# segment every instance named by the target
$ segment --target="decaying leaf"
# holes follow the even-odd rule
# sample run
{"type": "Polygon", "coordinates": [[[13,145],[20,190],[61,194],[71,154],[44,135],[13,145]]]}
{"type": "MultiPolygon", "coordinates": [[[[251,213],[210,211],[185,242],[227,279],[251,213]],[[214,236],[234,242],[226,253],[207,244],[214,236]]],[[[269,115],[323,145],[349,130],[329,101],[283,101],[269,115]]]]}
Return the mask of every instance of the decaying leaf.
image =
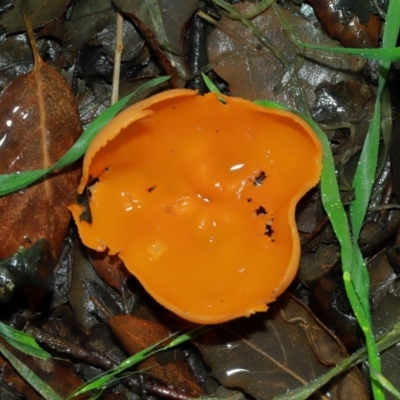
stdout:
{"type": "Polygon", "coordinates": [[[43,293],[52,290],[52,276],[49,272],[50,270],[49,265],[51,261],[46,258],[48,253],[46,247],[46,242],[42,239],[38,239],[32,246],[27,249],[20,247],[12,256],[0,261],[0,303],[7,302],[12,299],[16,292],[21,292],[29,294],[28,297],[32,299],[35,303],[39,302],[43,293]]]}
{"type": "MultiPolygon", "coordinates": [[[[341,345],[301,302],[288,295],[283,295],[277,302],[273,304],[267,314],[254,315],[247,320],[240,319],[225,325],[195,340],[214,376],[224,385],[230,387],[240,387],[259,400],[268,400],[302,385],[323,374],[346,356],[341,345]]],[[[325,390],[327,398],[338,399],[368,399],[368,393],[362,378],[358,370],[354,369],[325,390]]]]}
{"type": "Polygon", "coordinates": [[[72,252],[72,266],[70,286],[68,292],[68,297],[76,318],[87,330],[97,323],[97,321],[94,315],[94,306],[91,298],[91,294],[88,288],[96,284],[100,288],[105,288],[104,284],[94,270],[92,265],[82,251],[82,247],[76,240],[72,252]]]}
{"type": "Polygon", "coordinates": [[[95,38],[97,32],[111,19],[115,19],[114,13],[111,0],[96,0],[96,2],[90,1],[78,1],[73,10],[72,16],[69,20],[65,21],[64,28],[65,29],[63,41],[70,51],[74,51],[79,49],[95,38]]]}
{"type": "MultiPolygon", "coordinates": [[[[246,98],[251,100],[266,99],[277,101],[305,112],[305,101],[311,106],[315,99],[314,89],[323,81],[336,82],[353,79],[352,72],[359,68],[355,59],[350,57],[327,57],[317,53],[309,54],[303,59],[299,58],[299,51],[290,40],[274,10],[270,7],[267,11],[252,20],[257,29],[268,39],[275,54],[280,53],[279,59],[240,21],[230,19],[224,16],[219,23],[217,28],[209,38],[208,47],[209,61],[214,67],[215,72],[229,83],[231,95],[246,98]]],[[[305,16],[293,13],[285,9],[281,9],[281,13],[298,37],[304,42],[327,46],[337,46],[337,43],[324,34],[321,29],[308,21],[305,16]]],[[[251,6],[247,3],[240,3],[235,6],[241,13],[245,13],[251,6]]]]}
{"type": "MultiPolygon", "coordinates": [[[[150,346],[163,340],[169,336],[169,332],[164,326],[159,323],[142,319],[131,315],[121,315],[112,317],[109,322],[113,331],[130,355],[132,355],[150,346]]],[[[171,386],[186,393],[192,397],[199,397],[205,392],[197,383],[184,359],[177,359],[174,355],[174,350],[171,352],[166,352],[159,354],[164,356],[164,360],[154,356],[139,364],[140,369],[152,375],[166,385],[171,386]]]]}
{"type": "MultiPolygon", "coordinates": [[[[16,79],[0,94],[0,174],[8,174],[28,170],[47,168],[59,160],[77,139],[81,131],[81,124],[74,96],[68,84],[61,75],[43,62],[34,47],[35,67],[31,72],[16,79]]],[[[73,202],[79,174],[77,168],[71,167],[61,172],[53,173],[40,182],[30,187],[0,198],[0,213],[2,220],[0,227],[0,259],[10,257],[20,246],[28,248],[43,238],[43,260],[46,267],[51,268],[57,257],[66,235],[70,216],[65,206],[73,202]]]]}
{"type": "Polygon", "coordinates": [[[175,0],[113,0],[115,5],[135,22],[142,34],[148,41],[152,47],[165,70],[172,78],[172,82],[175,87],[183,87],[184,82],[179,79],[184,77],[187,72],[181,56],[182,47],[183,29],[185,25],[197,8],[197,0],[183,0],[179,1],[175,0]]]}
{"type": "MultiPolygon", "coordinates": [[[[30,0],[25,3],[27,3],[27,13],[33,27],[33,28],[37,28],[59,17],[65,10],[70,0],[30,0]]],[[[8,34],[25,30],[25,26],[21,11],[21,4],[24,0],[14,0],[11,9],[3,15],[0,21],[0,26],[5,29],[8,34]]]]}
{"type": "Polygon", "coordinates": [[[116,255],[112,256],[105,254],[99,253],[88,249],[91,259],[93,266],[97,273],[108,285],[122,293],[124,289],[127,280],[131,275],[125,267],[122,261],[116,255]]]}

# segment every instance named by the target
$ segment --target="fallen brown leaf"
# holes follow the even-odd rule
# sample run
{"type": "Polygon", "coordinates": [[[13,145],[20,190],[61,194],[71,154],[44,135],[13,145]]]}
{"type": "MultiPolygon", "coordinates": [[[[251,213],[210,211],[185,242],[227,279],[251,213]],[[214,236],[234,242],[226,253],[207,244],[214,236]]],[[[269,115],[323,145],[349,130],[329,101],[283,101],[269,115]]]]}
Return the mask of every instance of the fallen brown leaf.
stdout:
{"type": "MultiPolygon", "coordinates": [[[[59,17],[65,10],[70,0],[29,0],[27,8],[28,16],[34,29],[35,28],[42,26],[51,21],[59,17]]],[[[6,30],[8,34],[24,30],[25,26],[21,11],[21,4],[23,0],[15,0],[13,2],[13,6],[9,11],[5,13],[0,22],[0,26],[6,30]]]]}
{"type": "MultiPolygon", "coordinates": [[[[14,80],[0,95],[0,174],[9,174],[27,170],[47,168],[60,159],[73,144],[81,133],[81,124],[74,95],[65,79],[58,73],[43,62],[34,45],[35,67],[31,72],[14,80]]],[[[72,167],[57,173],[51,174],[41,181],[31,186],[0,198],[0,213],[2,220],[0,227],[0,259],[11,256],[21,246],[28,249],[39,240],[44,238],[43,262],[48,269],[52,267],[58,255],[67,232],[70,216],[66,206],[74,201],[79,169],[72,167]]]]}
{"type": "MultiPolygon", "coordinates": [[[[283,294],[267,313],[255,315],[247,319],[239,319],[224,325],[204,335],[195,338],[195,342],[199,347],[206,362],[212,370],[212,374],[224,385],[228,387],[241,388],[259,400],[269,400],[285,393],[289,390],[299,387],[322,375],[347,356],[341,343],[320,323],[303,303],[288,294],[283,294]]],[[[358,369],[354,368],[343,376],[317,393],[318,398],[363,400],[368,398],[368,391],[358,369]]]]}
{"type": "MultiPolygon", "coordinates": [[[[315,100],[315,91],[319,84],[326,81],[331,82],[345,81],[355,79],[351,73],[359,69],[356,59],[348,56],[333,57],[315,52],[309,53],[302,59],[297,48],[290,39],[275,11],[271,7],[250,21],[264,38],[264,42],[256,37],[254,33],[240,21],[223,16],[217,25],[217,29],[208,37],[208,51],[209,61],[214,67],[214,71],[229,84],[231,95],[253,100],[267,99],[280,102],[305,113],[315,100]],[[270,44],[270,49],[265,46],[266,39],[270,44]]],[[[320,46],[334,47],[338,44],[327,36],[318,24],[313,24],[303,15],[280,8],[280,12],[300,40],[320,46]]],[[[245,13],[252,7],[251,3],[244,2],[234,5],[240,13],[245,13]]]]}

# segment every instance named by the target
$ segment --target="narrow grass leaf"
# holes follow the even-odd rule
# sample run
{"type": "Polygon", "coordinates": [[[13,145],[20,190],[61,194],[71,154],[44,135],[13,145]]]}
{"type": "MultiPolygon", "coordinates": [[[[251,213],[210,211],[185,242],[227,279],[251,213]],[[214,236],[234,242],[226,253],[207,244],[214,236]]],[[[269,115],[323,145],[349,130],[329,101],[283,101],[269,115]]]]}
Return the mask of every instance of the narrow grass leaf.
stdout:
{"type": "Polygon", "coordinates": [[[51,355],[40,347],[32,336],[23,332],[17,330],[0,322],[0,336],[8,343],[15,348],[21,351],[26,354],[39,358],[47,360],[47,359],[51,358],[51,355]]]}
{"type": "MultiPolygon", "coordinates": [[[[355,263],[344,271],[349,274],[344,276],[346,289],[357,319],[365,335],[368,352],[368,360],[372,370],[381,371],[381,362],[372,331],[369,304],[369,291],[370,285],[368,273],[358,245],[358,240],[368,207],[377,168],[380,137],[381,117],[381,97],[386,81],[391,61],[386,59],[380,62],[380,73],[377,94],[373,116],[361,154],[353,182],[353,186],[355,194],[355,199],[350,206],[350,216],[352,228],[355,263]],[[353,298],[353,290],[358,298],[353,298]]],[[[400,9],[398,0],[390,0],[383,37],[383,48],[387,51],[395,47],[400,28],[400,9]]],[[[384,394],[379,383],[371,375],[372,390],[376,400],[385,399],[384,394]]]]}
{"type": "Polygon", "coordinates": [[[158,353],[179,345],[190,340],[194,337],[213,328],[200,326],[186,333],[180,335],[175,338],[168,344],[160,348],[160,344],[172,338],[168,337],[163,340],[152,345],[128,358],[117,366],[89,381],[71,394],[68,398],[69,399],[93,390],[100,390],[105,388],[112,380],[117,375],[121,375],[121,373],[150,357],[158,353]]]}
{"type": "Polygon", "coordinates": [[[217,87],[208,77],[208,76],[203,73],[202,72],[202,77],[207,87],[210,91],[211,92],[218,94],[219,101],[223,103],[227,103],[226,102],[221,93],[217,87]]]}
{"type": "MultiPolygon", "coordinates": [[[[321,186],[322,202],[330,220],[341,247],[341,255],[343,270],[343,275],[346,292],[354,311],[361,326],[364,327],[364,331],[371,329],[369,313],[368,302],[363,301],[363,296],[368,296],[368,289],[369,285],[362,290],[357,291],[353,278],[352,280],[354,264],[363,262],[357,243],[354,247],[349,224],[340,196],[339,188],[336,178],[333,158],[328,139],[322,130],[312,119],[305,115],[292,111],[304,119],[314,130],[322,144],[323,150],[323,168],[321,178],[321,186]]],[[[371,331],[367,338],[368,348],[372,350],[372,358],[374,365],[379,365],[379,359],[378,354],[374,345],[374,339],[371,331]]],[[[257,101],[257,104],[282,108],[288,108],[271,102],[257,101]]],[[[365,276],[366,271],[361,271],[358,283],[360,287],[361,282],[367,282],[365,276]]]]}
{"type": "Polygon", "coordinates": [[[354,241],[358,240],[369,202],[370,196],[375,178],[379,145],[380,131],[380,101],[378,100],[375,105],[375,109],[371,123],[363,148],[353,182],[355,198],[350,207],[350,211],[354,241]]]}
{"type": "MultiPolygon", "coordinates": [[[[375,177],[380,135],[381,111],[381,97],[382,93],[390,67],[390,61],[382,61],[380,67],[380,74],[377,95],[373,117],[361,155],[359,163],[353,183],[355,191],[355,199],[350,206],[354,241],[357,241],[368,205],[375,177]]],[[[386,50],[393,48],[396,44],[400,28],[400,9],[398,0],[390,0],[383,37],[383,45],[386,50]]]]}
{"type": "Polygon", "coordinates": [[[371,368],[370,367],[370,372],[372,376],[373,380],[374,380],[379,384],[386,390],[395,397],[395,398],[400,399],[400,393],[394,385],[386,378],[375,370],[371,368]]]}
{"type": "Polygon", "coordinates": [[[359,48],[327,47],[309,44],[300,41],[296,41],[296,44],[304,48],[332,53],[346,55],[351,55],[369,59],[382,61],[393,62],[400,62],[400,47],[390,48],[367,48],[363,49],[359,48]]]}

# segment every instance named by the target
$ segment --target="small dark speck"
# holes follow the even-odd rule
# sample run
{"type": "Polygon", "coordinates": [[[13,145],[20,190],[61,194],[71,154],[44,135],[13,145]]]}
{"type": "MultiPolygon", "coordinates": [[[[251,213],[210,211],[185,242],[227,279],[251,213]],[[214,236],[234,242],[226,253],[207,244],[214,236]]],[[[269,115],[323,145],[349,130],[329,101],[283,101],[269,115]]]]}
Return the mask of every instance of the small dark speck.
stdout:
{"type": "Polygon", "coordinates": [[[248,197],[247,202],[252,202],[252,200],[253,199],[249,198],[248,197]]]}
{"type": "Polygon", "coordinates": [[[254,186],[260,186],[265,179],[266,179],[266,175],[264,171],[261,171],[257,177],[255,178],[254,182],[254,186]]]}
{"type": "Polygon", "coordinates": [[[257,216],[259,215],[263,215],[267,214],[267,213],[266,209],[262,206],[258,207],[255,211],[257,216]]]}
{"type": "Polygon", "coordinates": [[[153,186],[147,189],[148,192],[150,193],[154,190],[156,189],[156,185],[153,186]]]}
{"type": "Polygon", "coordinates": [[[268,235],[266,236],[270,237],[272,236],[274,232],[271,226],[272,225],[268,225],[267,223],[266,228],[264,235],[268,235]]]}
{"type": "Polygon", "coordinates": [[[171,108],[176,109],[176,107],[174,106],[171,108]]]}
{"type": "Polygon", "coordinates": [[[23,239],[26,243],[30,243],[31,245],[32,241],[29,237],[30,236],[24,236],[23,239]]]}
{"type": "Polygon", "coordinates": [[[217,133],[219,133],[219,130],[214,131],[217,133]]]}

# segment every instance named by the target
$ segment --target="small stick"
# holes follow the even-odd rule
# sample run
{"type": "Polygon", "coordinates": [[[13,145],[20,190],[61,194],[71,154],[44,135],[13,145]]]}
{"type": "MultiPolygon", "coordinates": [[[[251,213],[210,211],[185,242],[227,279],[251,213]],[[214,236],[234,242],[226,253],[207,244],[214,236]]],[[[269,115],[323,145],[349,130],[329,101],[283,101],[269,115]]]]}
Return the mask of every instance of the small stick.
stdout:
{"type": "Polygon", "coordinates": [[[111,104],[115,104],[119,98],[119,85],[120,73],[121,59],[123,48],[123,17],[121,13],[117,11],[116,18],[116,44],[114,60],[113,80],[112,89],[111,100],[111,104]]]}

